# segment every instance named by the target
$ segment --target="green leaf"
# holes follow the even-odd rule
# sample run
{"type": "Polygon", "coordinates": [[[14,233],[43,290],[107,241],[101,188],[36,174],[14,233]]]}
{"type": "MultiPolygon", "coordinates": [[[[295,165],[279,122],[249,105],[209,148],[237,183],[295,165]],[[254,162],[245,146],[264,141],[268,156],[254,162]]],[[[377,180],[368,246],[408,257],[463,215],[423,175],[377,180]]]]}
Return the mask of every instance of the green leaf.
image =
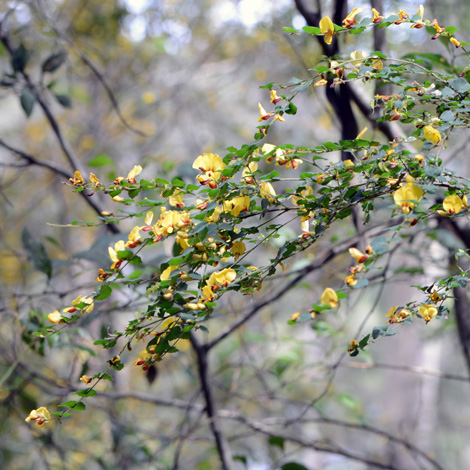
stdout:
{"type": "Polygon", "coordinates": [[[306,33],[311,34],[317,35],[322,34],[321,29],[317,27],[307,26],[305,26],[302,28],[306,33]]]}
{"type": "Polygon", "coordinates": [[[105,154],[98,154],[89,161],[88,164],[90,166],[96,168],[114,164],[114,162],[112,158],[105,154]]]}
{"type": "Polygon", "coordinates": [[[456,32],[460,31],[459,30],[459,29],[453,26],[448,26],[444,28],[446,29],[445,30],[452,35],[456,32]]]}
{"type": "Polygon", "coordinates": [[[440,115],[440,119],[447,122],[452,121],[455,119],[455,116],[453,112],[449,110],[447,110],[440,115]]]}
{"type": "Polygon", "coordinates": [[[75,393],[80,396],[85,397],[91,397],[96,395],[97,393],[95,390],[91,389],[83,389],[85,390],[80,390],[76,392],[75,393]]]}
{"type": "Polygon", "coordinates": [[[268,441],[269,445],[273,446],[278,447],[281,449],[284,449],[284,445],[285,439],[281,437],[277,436],[271,436],[268,441]]]}
{"type": "Polygon", "coordinates": [[[64,107],[69,109],[72,108],[72,102],[71,98],[67,95],[61,94],[54,94],[54,96],[59,103],[60,104],[64,107]]]}
{"type": "Polygon", "coordinates": [[[34,266],[37,270],[46,274],[50,280],[52,273],[52,264],[50,259],[43,244],[32,235],[25,226],[22,233],[22,240],[23,246],[34,266]]]}
{"type": "Polygon", "coordinates": [[[26,66],[29,59],[29,53],[22,43],[13,53],[11,57],[11,61],[12,67],[14,72],[23,72],[26,66]]]}
{"type": "Polygon", "coordinates": [[[33,110],[34,105],[36,101],[36,98],[29,88],[24,88],[20,96],[20,104],[28,118],[31,114],[33,110]]]}
{"type": "Polygon", "coordinates": [[[309,470],[308,468],[301,464],[294,462],[288,462],[281,467],[281,470],[309,470]]]}
{"type": "Polygon", "coordinates": [[[107,298],[111,295],[112,291],[111,287],[109,285],[105,285],[103,286],[102,286],[95,300],[103,300],[107,298]]]}
{"type": "Polygon", "coordinates": [[[373,328],[372,333],[372,337],[374,340],[379,338],[380,337],[385,335],[389,325],[387,324],[385,325],[377,326],[373,328]]]}
{"type": "Polygon", "coordinates": [[[51,55],[43,62],[42,67],[42,71],[48,73],[53,73],[62,66],[65,61],[67,57],[67,51],[61,51],[51,55]]]}
{"type": "Polygon", "coordinates": [[[69,401],[62,403],[57,406],[64,407],[70,408],[75,406],[78,402],[76,401],[69,401]]]}
{"type": "Polygon", "coordinates": [[[458,79],[451,80],[449,83],[450,87],[454,90],[459,93],[466,93],[469,89],[470,91],[470,86],[468,82],[463,78],[456,78],[458,79]]]}

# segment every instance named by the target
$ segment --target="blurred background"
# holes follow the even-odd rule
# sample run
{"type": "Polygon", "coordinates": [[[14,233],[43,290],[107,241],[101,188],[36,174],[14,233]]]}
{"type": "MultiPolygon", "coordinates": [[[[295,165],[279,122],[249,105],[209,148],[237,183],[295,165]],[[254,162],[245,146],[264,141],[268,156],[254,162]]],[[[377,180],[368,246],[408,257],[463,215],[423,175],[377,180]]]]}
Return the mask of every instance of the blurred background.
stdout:
{"type": "MultiPolygon", "coordinates": [[[[141,348],[123,354],[124,369],[98,388],[98,396],[86,401],[87,409],[40,429],[23,422],[29,411],[43,405],[54,411],[82,386],[79,376],[99,372],[113,354],[92,344],[105,333],[124,327],[145,304],[145,290],[122,288],[81,322],[45,340],[33,334],[51,312],[68,306],[77,295],[89,295],[95,288],[96,269],[109,266],[107,247],[122,239],[137,222],[132,207],[123,207],[100,194],[82,197],[65,184],[77,169],[109,182],[141,164],[143,179],[180,177],[188,182],[197,174],[190,165],[203,151],[224,155],[225,148],[251,142],[257,126],[258,102],[269,104],[269,91],[259,85],[287,83],[293,77],[306,78],[324,51],[315,37],[287,35],[282,27],[301,28],[307,24],[300,4],[326,16],[339,6],[348,13],[354,6],[364,8],[362,16],[371,16],[369,3],[279,0],[45,0],[15,1],[0,0],[0,70],[3,76],[0,85],[0,392],[0,467],[7,469],[217,469],[220,465],[204,411],[193,352],[188,348],[162,362],[147,375],[131,365],[141,348]],[[103,225],[86,227],[86,222],[96,222],[99,211],[110,211],[123,219],[114,229],[103,225]],[[40,91],[44,104],[24,92],[29,79],[40,91]],[[15,52],[20,78],[14,79],[9,44],[15,52]]],[[[380,277],[366,295],[351,295],[336,314],[322,317],[312,324],[287,325],[292,313],[307,311],[326,286],[341,287],[350,258],[347,254],[335,258],[216,347],[210,358],[211,380],[222,426],[235,458],[235,468],[253,470],[282,469],[465,469],[470,461],[468,375],[454,318],[407,325],[396,337],[379,342],[358,358],[344,356],[350,340],[382,322],[390,306],[419,298],[420,293],[409,285],[430,283],[449,269],[449,258],[461,245],[457,238],[438,228],[403,243],[402,249],[386,262],[387,282],[380,277]]],[[[270,131],[268,143],[312,146],[341,139],[341,125],[322,88],[312,88],[297,99],[298,114],[270,131]]],[[[389,55],[398,58],[411,51],[441,54],[452,64],[462,61],[461,53],[429,38],[429,33],[404,26],[383,30],[389,55]]],[[[457,38],[470,41],[470,10],[463,1],[424,2],[424,18],[460,28],[457,38]]],[[[250,306],[251,299],[232,295],[209,325],[209,339],[250,306]]],[[[352,223],[345,222],[287,268],[287,272],[320,255],[342,236],[355,234],[352,223]]],[[[466,144],[457,138],[444,154],[452,168],[467,172],[466,144]]],[[[372,32],[341,42],[340,54],[347,56],[354,50],[375,51],[372,32]]],[[[402,9],[413,16],[420,3],[387,1],[372,3],[385,17],[402,9]]],[[[145,268],[149,274],[173,253],[171,244],[159,244],[145,268]]],[[[265,245],[261,258],[274,257],[282,240],[298,235],[288,228],[278,240],[265,245]]],[[[369,126],[368,139],[385,140],[353,105],[359,129],[369,126]]],[[[264,286],[260,297],[283,283],[282,275],[264,286]]],[[[386,220],[388,203],[378,210],[377,221],[386,220]]],[[[370,101],[376,90],[366,83],[363,92],[370,101]]],[[[337,162],[342,156],[329,154],[337,162]]]]}

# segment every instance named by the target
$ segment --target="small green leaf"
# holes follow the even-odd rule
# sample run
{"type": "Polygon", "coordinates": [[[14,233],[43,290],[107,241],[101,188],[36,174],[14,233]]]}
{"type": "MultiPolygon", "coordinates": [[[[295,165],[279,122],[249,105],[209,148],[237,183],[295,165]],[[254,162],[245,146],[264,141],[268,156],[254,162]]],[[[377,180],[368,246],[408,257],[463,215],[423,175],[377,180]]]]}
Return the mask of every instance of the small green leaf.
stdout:
{"type": "Polygon", "coordinates": [[[281,470],[309,470],[308,468],[301,464],[294,462],[288,462],[281,467],[281,470]]]}
{"type": "Polygon", "coordinates": [[[11,61],[12,67],[14,72],[23,72],[26,66],[29,59],[29,53],[22,43],[13,53],[11,57],[11,61]]]}
{"type": "Polygon", "coordinates": [[[42,71],[47,73],[51,73],[55,71],[61,67],[61,66],[65,61],[67,57],[67,52],[65,51],[62,51],[58,52],[51,55],[43,62],[42,67],[42,71]]]}
{"type": "Polygon", "coordinates": [[[88,163],[89,166],[94,167],[101,167],[114,164],[114,161],[108,155],[104,154],[99,154],[92,158],[88,163]]]}
{"type": "Polygon", "coordinates": [[[46,274],[50,280],[52,273],[52,264],[50,259],[43,244],[38,241],[29,231],[25,226],[22,233],[22,240],[23,246],[34,266],[37,270],[42,272],[46,274]]]}
{"type": "Polygon", "coordinates": [[[95,300],[103,300],[107,298],[111,295],[112,291],[111,287],[109,285],[106,285],[102,286],[99,292],[97,298],[96,296],[95,300]]]}
{"type": "Polygon", "coordinates": [[[268,441],[269,445],[281,448],[282,449],[284,449],[284,445],[285,439],[281,437],[277,436],[271,436],[268,441]]]}
{"type": "Polygon", "coordinates": [[[33,110],[36,99],[35,95],[33,94],[29,88],[24,88],[20,96],[20,103],[27,117],[29,117],[31,114],[33,110]]]}
{"type": "Polygon", "coordinates": [[[72,102],[71,98],[67,95],[61,94],[54,94],[54,95],[56,99],[63,107],[68,108],[72,108],[72,102]]]}

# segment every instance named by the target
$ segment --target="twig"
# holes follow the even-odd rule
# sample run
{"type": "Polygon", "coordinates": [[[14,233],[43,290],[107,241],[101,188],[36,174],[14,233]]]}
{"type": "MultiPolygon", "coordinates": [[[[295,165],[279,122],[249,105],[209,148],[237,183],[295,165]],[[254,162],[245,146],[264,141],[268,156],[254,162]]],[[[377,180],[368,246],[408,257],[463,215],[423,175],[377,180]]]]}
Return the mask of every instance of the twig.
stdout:
{"type": "Polygon", "coordinates": [[[230,449],[227,442],[224,437],[219,426],[219,422],[216,415],[214,401],[210,384],[210,380],[208,372],[208,350],[199,344],[194,335],[195,334],[191,334],[190,341],[196,354],[198,364],[199,378],[202,392],[206,403],[205,410],[208,417],[211,430],[214,437],[218,453],[220,458],[222,470],[235,470],[235,468],[230,449]]]}
{"type": "MultiPolygon", "coordinates": [[[[46,168],[52,171],[56,174],[68,180],[70,173],[63,169],[53,164],[37,158],[19,149],[13,147],[0,139],[0,147],[2,147],[14,154],[22,158],[27,162],[25,166],[30,165],[35,165],[46,168]]],[[[95,202],[82,191],[79,194],[94,211],[99,215],[101,214],[102,210],[95,202]]],[[[120,233],[119,228],[113,223],[109,223],[105,225],[111,233],[120,233]]]]}

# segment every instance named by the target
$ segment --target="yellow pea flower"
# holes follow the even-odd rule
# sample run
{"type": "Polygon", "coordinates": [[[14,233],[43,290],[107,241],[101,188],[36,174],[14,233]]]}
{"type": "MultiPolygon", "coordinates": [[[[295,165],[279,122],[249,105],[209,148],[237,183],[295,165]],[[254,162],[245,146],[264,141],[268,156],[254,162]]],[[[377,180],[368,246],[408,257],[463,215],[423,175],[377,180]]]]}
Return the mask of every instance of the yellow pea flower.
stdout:
{"type": "Polygon", "coordinates": [[[136,164],[128,174],[126,179],[129,183],[134,184],[136,183],[135,177],[139,174],[140,174],[142,170],[142,166],[136,164]]]}
{"type": "Polygon", "coordinates": [[[81,185],[86,184],[86,183],[81,174],[79,171],[75,171],[74,173],[74,177],[69,179],[69,183],[70,182],[74,185],[81,185]]]}
{"type": "Polygon", "coordinates": [[[313,194],[313,189],[311,186],[307,186],[305,189],[300,192],[300,196],[295,195],[295,196],[292,197],[292,203],[296,205],[300,205],[297,203],[301,200],[303,200],[308,196],[309,196],[313,194]]]}
{"type": "Polygon", "coordinates": [[[268,199],[269,203],[272,203],[276,201],[275,196],[276,198],[276,193],[271,183],[267,182],[265,182],[260,184],[260,194],[262,198],[267,199],[268,199]]]}
{"type": "Polygon", "coordinates": [[[426,139],[427,140],[431,142],[435,145],[439,144],[442,140],[442,137],[439,131],[431,126],[432,125],[428,125],[423,128],[423,134],[426,139]]]}
{"type": "Polygon", "coordinates": [[[174,266],[170,265],[161,273],[160,278],[161,281],[165,281],[170,279],[170,275],[174,270],[178,269],[178,266],[174,266]]]}
{"type": "Polygon", "coordinates": [[[374,8],[372,8],[373,17],[372,20],[373,23],[379,23],[383,18],[378,11],[374,8]]]}
{"type": "Polygon", "coordinates": [[[452,195],[447,197],[446,197],[443,202],[443,206],[445,211],[450,214],[454,214],[458,213],[462,210],[463,206],[463,202],[461,198],[457,195],[452,195]]]}
{"type": "Polygon", "coordinates": [[[414,209],[415,205],[414,201],[418,201],[422,199],[424,193],[422,189],[412,183],[406,183],[400,188],[394,192],[393,197],[396,204],[400,206],[405,214],[411,213],[409,212],[414,209]]]}
{"type": "Polygon", "coordinates": [[[53,312],[48,314],[48,320],[52,323],[57,324],[64,323],[62,316],[58,310],[56,310],[53,312]]]}
{"type": "Polygon", "coordinates": [[[438,309],[434,306],[429,304],[425,304],[418,307],[418,312],[421,317],[425,320],[426,324],[433,318],[437,315],[438,311],[438,309]]]}
{"type": "Polygon", "coordinates": [[[364,60],[368,57],[368,54],[364,51],[360,50],[356,50],[351,53],[350,56],[352,60],[351,64],[357,67],[361,65],[364,60]]]}
{"type": "Polygon", "coordinates": [[[271,113],[268,113],[261,104],[262,103],[258,103],[259,110],[260,116],[258,119],[258,123],[259,122],[269,119],[271,115],[271,113]]]}
{"type": "Polygon", "coordinates": [[[277,91],[276,90],[272,90],[270,91],[271,103],[273,104],[277,104],[282,98],[277,95],[277,91]]]}
{"type": "Polygon", "coordinates": [[[250,205],[250,201],[249,196],[239,196],[227,201],[224,201],[223,205],[223,209],[225,212],[229,212],[237,218],[241,212],[248,210],[250,205]]]}
{"type": "Polygon", "coordinates": [[[183,200],[184,195],[181,191],[177,190],[167,199],[169,200],[169,204],[174,207],[181,208],[185,207],[185,204],[183,200]]]}
{"type": "Polygon", "coordinates": [[[108,252],[112,262],[113,262],[111,269],[118,269],[122,261],[118,258],[117,253],[119,251],[124,251],[125,249],[125,244],[123,240],[120,240],[115,244],[114,249],[111,247],[108,248],[108,252]]]}
{"type": "Polygon", "coordinates": [[[91,183],[93,183],[93,187],[97,188],[95,187],[101,186],[101,183],[94,173],[90,172],[90,178],[89,178],[91,183]]]}
{"type": "Polygon", "coordinates": [[[333,35],[335,31],[333,22],[332,21],[328,16],[321,18],[319,25],[321,32],[324,36],[324,40],[326,44],[331,44],[333,35]]]}
{"type": "Polygon", "coordinates": [[[204,153],[196,158],[192,166],[195,169],[197,169],[203,172],[203,175],[198,175],[197,178],[201,185],[207,185],[213,189],[217,186],[216,182],[220,179],[221,175],[221,171],[226,167],[222,159],[219,155],[211,153],[204,153]]]}
{"type": "Polygon", "coordinates": [[[46,407],[41,407],[36,410],[32,410],[29,415],[25,420],[27,422],[34,421],[36,426],[41,427],[48,421],[50,420],[50,414],[46,407]]]}
{"type": "Polygon", "coordinates": [[[131,231],[128,237],[128,242],[124,245],[129,248],[134,248],[140,244],[142,243],[141,238],[142,238],[140,234],[141,227],[139,226],[135,226],[131,231]]]}
{"type": "Polygon", "coordinates": [[[241,241],[236,241],[233,245],[229,250],[235,258],[237,261],[239,257],[245,253],[246,249],[246,245],[241,241]]]}
{"type": "Polygon", "coordinates": [[[236,277],[236,271],[231,268],[226,268],[221,271],[212,273],[207,281],[206,285],[212,288],[212,290],[216,290],[221,287],[225,287],[232,282],[236,277]]]}
{"type": "Polygon", "coordinates": [[[343,21],[343,27],[349,28],[353,25],[357,23],[355,16],[362,11],[362,8],[354,8],[352,12],[348,14],[346,18],[343,21]]]}
{"type": "Polygon", "coordinates": [[[361,251],[354,247],[350,247],[352,248],[349,248],[349,253],[355,260],[356,258],[356,263],[361,263],[365,262],[368,258],[368,255],[361,252],[361,251]]]}
{"type": "Polygon", "coordinates": [[[86,375],[82,375],[80,378],[80,381],[85,382],[83,383],[87,384],[91,383],[92,379],[92,378],[86,375]]]}
{"type": "Polygon", "coordinates": [[[461,46],[461,42],[456,39],[453,37],[452,37],[448,40],[457,48],[461,46]]]}
{"type": "Polygon", "coordinates": [[[247,165],[243,170],[242,175],[242,181],[243,181],[248,184],[253,184],[255,178],[251,175],[258,169],[258,163],[254,161],[250,161],[247,165]]]}
{"type": "Polygon", "coordinates": [[[321,297],[321,303],[326,306],[328,306],[334,309],[338,305],[339,305],[338,297],[336,291],[331,288],[326,288],[323,292],[322,296],[321,297]]]}
{"type": "Polygon", "coordinates": [[[138,358],[137,360],[133,362],[134,367],[135,366],[142,366],[142,370],[145,371],[148,369],[150,364],[147,364],[147,361],[151,359],[153,355],[146,350],[144,350],[139,353],[138,358]]]}

